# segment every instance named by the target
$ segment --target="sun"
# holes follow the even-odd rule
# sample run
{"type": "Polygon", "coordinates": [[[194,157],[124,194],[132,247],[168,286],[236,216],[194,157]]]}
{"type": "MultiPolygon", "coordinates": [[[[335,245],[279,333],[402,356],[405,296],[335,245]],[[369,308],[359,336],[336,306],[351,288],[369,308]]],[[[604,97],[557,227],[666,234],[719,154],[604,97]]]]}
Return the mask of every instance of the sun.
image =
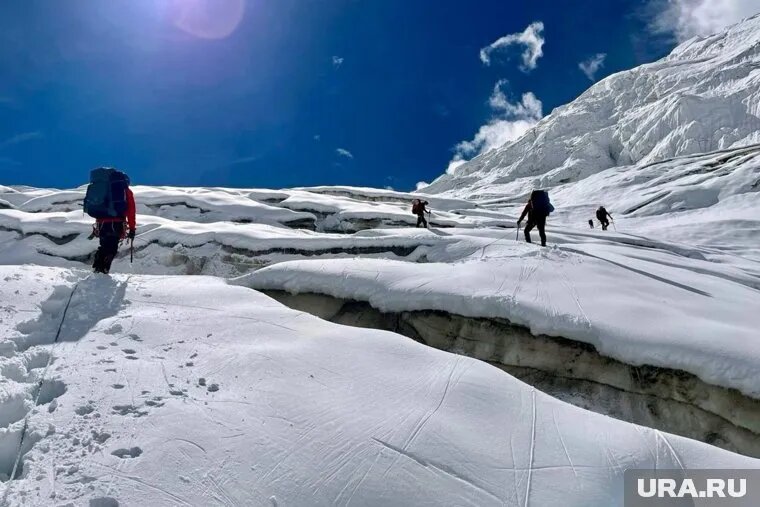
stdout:
{"type": "Polygon", "coordinates": [[[222,39],[231,35],[237,28],[242,20],[245,13],[246,5],[245,0],[172,0],[169,5],[170,14],[175,26],[187,33],[203,39],[222,39]]]}

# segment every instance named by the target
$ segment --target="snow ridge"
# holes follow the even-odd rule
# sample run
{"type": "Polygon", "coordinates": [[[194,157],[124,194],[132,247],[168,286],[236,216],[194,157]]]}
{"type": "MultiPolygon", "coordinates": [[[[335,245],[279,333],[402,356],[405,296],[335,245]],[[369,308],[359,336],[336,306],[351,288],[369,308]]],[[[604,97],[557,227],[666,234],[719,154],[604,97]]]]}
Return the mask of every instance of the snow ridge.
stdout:
{"type": "Polygon", "coordinates": [[[577,181],[611,167],[651,163],[669,158],[742,146],[760,141],[760,17],[755,16],[728,28],[724,32],[703,38],[697,37],[681,44],[662,60],[612,75],[597,83],[572,102],[555,110],[519,139],[482,155],[460,166],[451,174],[443,175],[423,190],[427,193],[464,197],[491,196],[526,192],[530,186],[546,188],[577,181]]]}

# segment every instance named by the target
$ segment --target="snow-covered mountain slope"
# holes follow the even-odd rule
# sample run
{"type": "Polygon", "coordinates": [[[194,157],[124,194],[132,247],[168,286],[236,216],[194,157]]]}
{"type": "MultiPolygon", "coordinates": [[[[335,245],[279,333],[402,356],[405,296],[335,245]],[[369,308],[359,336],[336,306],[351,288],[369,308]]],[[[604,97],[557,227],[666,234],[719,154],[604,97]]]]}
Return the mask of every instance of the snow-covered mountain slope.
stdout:
{"type": "Polygon", "coordinates": [[[627,227],[649,237],[702,246],[731,255],[759,260],[760,220],[760,146],[754,145],[749,147],[690,157],[673,159],[634,168],[626,167],[612,168],[593,175],[577,183],[559,186],[552,191],[552,195],[559,208],[557,218],[567,224],[580,223],[593,216],[594,203],[608,203],[608,208],[614,206],[616,217],[626,217],[627,227]]]}
{"type": "MultiPolygon", "coordinates": [[[[558,210],[550,221],[550,242],[560,246],[550,253],[513,243],[515,217],[522,206],[500,200],[473,202],[451,199],[436,200],[431,230],[409,228],[416,218],[408,210],[413,194],[342,187],[271,191],[261,190],[136,187],[139,226],[133,265],[124,248],[115,268],[124,272],[160,274],[203,274],[232,277],[287,260],[345,258],[346,270],[361,262],[353,257],[375,257],[379,262],[369,268],[379,291],[391,297],[383,287],[404,287],[382,273],[399,269],[412,281],[424,277],[422,299],[401,297],[406,309],[452,310],[466,316],[506,319],[544,333],[591,343],[606,354],[633,363],[680,368],[718,385],[740,389],[748,395],[760,398],[760,388],[753,379],[760,371],[760,352],[745,354],[756,345],[757,313],[742,310],[760,303],[760,265],[756,239],[760,229],[752,185],[760,167],[758,148],[745,148],[728,153],[680,159],[643,168],[634,175],[612,168],[572,186],[562,187],[555,193],[558,210]],[[589,199],[613,192],[623,209],[616,223],[622,233],[572,228],[593,213],[593,206],[562,207],[562,202],[589,199]],[[706,248],[670,240],[671,231],[690,225],[676,239],[702,238],[694,232],[725,227],[731,222],[733,242],[717,249],[705,235],[706,248]],[[732,329],[726,365],[713,359],[709,336],[722,329],[732,329]],[[648,314],[663,314],[655,329],[638,328],[630,322],[648,314]],[[465,304],[437,304],[447,298],[450,277],[463,279],[451,288],[465,304]],[[616,294],[624,279],[627,296],[596,303],[597,293],[616,294]],[[549,295],[537,300],[519,292],[526,283],[549,295]],[[697,355],[653,352],[672,347],[694,347],[697,355]],[[725,213],[706,212],[699,204],[718,201],[725,213]],[[533,281],[514,276],[513,270],[540,271],[533,281]],[[638,345],[660,340],[656,331],[667,330],[667,338],[651,350],[638,345]],[[276,221],[279,214],[299,213],[296,224],[276,221]],[[667,230],[663,240],[646,238],[659,227],[667,230]],[[693,316],[706,316],[709,324],[692,328],[693,316]],[[742,213],[747,214],[743,229],[736,230],[735,221],[742,213]],[[441,289],[431,290],[437,277],[446,277],[441,289]],[[626,301],[641,298],[632,314],[626,301]],[[302,214],[310,214],[309,229],[297,228],[305,224],[302,214]],[[659,311],[663,300],[669,303],[671,311],[659,311]],[[224,221],[209,221],[207,215],[228,218],[224,221]],[[653,293],[660,296],[648,304],[645,298],[653,293]],[[745,366],[730,366],[733,357],[745,366]],[[577,280],[568,282],[566,270],[577,280]],[[692,332],[704,338],[693,341],[692,332]],[[734,184],[726,185],[726,174],[734,184]],[[687,187],[672,182],[689,182],[687,187]]],[[[14,208],[0,210],[0,264],[31,263],[79,267],[89,263],[98,243],[88,239],[92,220],[76,210],[83,192],[24,189],[0,193],[14,208]]],[[[318,281],[308,273],[325,269],[323,264],[305,263],[299,281],[310,291],[340,289],[329,278],[353,279],[330,268],[318,281]]],[[[340,290],[356,291],[363,285],[357,281],[340,290]]],[[[285,288],[294,282],[275,278],[285,288]]],[[[341,291],[339,297],[360,297],[341,291]]],[[[292,264],[273,269],[292,270],[292,264]]]]}
{"type": "MultiPolygon", "coordinates": [[[[379,310],[389,312],[437,310],[469,317],[500,318],[529,328],[534,335],[558,336],[593,345],[602,354],[634,365],[645,364],[678,369],[695,374],[709,383],[734,388],[760,400],[760,340],[756,339],[760,323],[760,284],[715,271],[705,262],[659,251],[650,252],[611,242],[585,242],[563,235],[557,248],[545,250],[522,243],[477,238],[469,244],[471,253],[455,262],[430,262],[423,265],[382,259],[339,259],[283,262],[252,273],[236,282],[260,289],[282,289],[292,292],[321,293],[347,300],[366,301],[379,310]]],[[[431,261],[447,259],[449,246],[431,249],[426,256],[431,261]]]]}
{"type": "MultiPolygon", "coordinates": [[[[97,241],[87,239],[92,221],[78,208],[84,191],[0,187],[0,258],[10,289],[1,293],[0,390],[6,420],[0,419],[6,470],[26,412],[56,427],[54,436],[34,425],[24,478],[18,490],[41,499],[53,488],[34,463],[55,471],[57,496],[66,477],[66,498],[112,497],[129,506],[150,494],[203,506],[242,494],[239,484],[267,484],[253,505],[298,504],[307,490],[320,504],[345,504],[356,487],[353,503],[408,505],[487,505],[491,494],[511,505],[524,504],[526,476],[504,489],[492,488],[503,448],[471,438],[465,428],[497,423],[471,406],[482,394],[451,408],[448,433],[420,431],[420,437],[457,442],[452,454],[404,449],[404,442],[371,435],[390,446],[377,457],[364,441],[366,428],[404,427],[429,412],[407,412],[407,406],[438,406],[445,381],[416,364],[403,363],[404,368],[427,376],[362,381],[363,371],[396,372],[384,359],[383,336],[392,336],[394,355],[408,357],[424,343],[432,357],[470,356],[498,367],[474,385],[487,386],[500,423],[523,428],[533,417],[509,383],[531,392],[518,378],[576,406],[580,427],[634,428],[620,419],[702,441],[748,456],[760,456],[760,341],[760,257],[756,241],[757,219],[748,219],[732,244],[716,248],[703,233],[716,224],[733,224],[744,206],[750,210],[756,151],[746,149],[663,162],[694,191],[686,192],[650,165],[633,177],[616,167],[552,193],[558,208],[548,227],[550,249],[514,242],[519,199],[472,200],[432,198],[431,230],[413,228],[412,194],[352,187],[273,190],[206,188],[136,187],[139,224],[133,264],[125,246],[115,264],[113,283],[90,278],[79,288],[102,307],[77,299],[82,323],[70,322],[76,342],[60,344],[81,366],[79,379],[60,353],[51,368],[60,382],[46,383],[43,398],[66,392],[52,405],[31,412],[34,386],[49,343],[63,300],[90,265],[97,241]],[[615,212],[617,231],[590,230],[584,221],[594,206],[560,204],[613,191],[626,208],[615,212]],[[384,459],[395,449],[404,451],[433,477],[409,475],[424,485],[420,492],[376,479],[399,464],[384,459]],[[301,399],[299,373],[304,366],[337,375],[336,384],[308,371],[338,395],[336,412],[321,412],[302,399],[327,400],[307,389],[301,399]],[[204,448],[203,471],[196,470],[193,444],[167,443],[188,420],[197,420],[188,439],[204,448]],[[378,394],[376,410],[357,419],[348,415],[348,405],[368,398],[384,383],[394,394],[378,394]],[[244,364],[250,342],[267,343],[252,355],[273,357],[278,371],[244,364]],[[234,278],[236,283],[264,290],[296,310],[291,311],[248,288],[226,287],[219,278],[172,276],[189,274],[234,278]],[[291,443],[291,423],[302,440],[323,434],[326,444],[302,448],[291,443]],[[335,486],[310,486],[317,469],[334,471],[335,486]],[[279,482],[266,482],[282,473],[303,487],[281,492],[279,482]],[[229,447],[223,436],[252,435],[251,420],[266,443],[249,436],[229,447]],[[458,491],[438,477],[440,468],[460,480],[458,491]],[[351,367],[334,362],[345,348],[357,360],[351,367]],[[225,471],[235,484],[230,490],[215,491],[225,471]],[[275,342],[271,322],[294,343],[275,342]],[[726,216],[699,205],[717,199],[726,216]],[[72,458],[50,455],[59,440],[72,458]],[[331,450],[337,435],[349,435],[346,446],[331,450]],[[319,342],[334,331],[350,341],[319,342]],[[679,236],[665,222],[692,226],[679,236]],[[85,441],[74,429],[103,438],[85,441]],[[316,305],[302,303],[309,298],[332,298],[316,305]],[[375,333],[358,327],[392,330],[395,334],[375,333]],[[353,327],[336,327],[307,314],[353,327]],[[310,342],[308,352],[297,352],[303,339],[310,342]],[[135,441],[145,426],[147,444],[135,441]],[[17,267],[28,263],[66,268],[17,267]],[[67,441],[86,442],[84,452],[67,441]],[[383,427],[379,413],[392,413],[383,427]],[[357,455],[371,461],[346,461],[357,455]],[[289,301],[284,291],[299,292],[289,301]]],[[[595,478],[582,480],[584,491],[599,491],[600,505],[613,504],[620,469],[602,481],[591,459],[585,465],[595,478]]],[[[703,460],[720,463],[722,451],[684,440],[703,460]]],[[[554,439],[538,413],[536,439],[554,439]]],[[[571,474],[586,475],[570,446],[571,474]]],[[[569,470],[548,462],[535,470],[569,470]]],[[[522,463],[506,469],[526,472],[530,467],[522,463]]],[[[637,456],[648,445],[619,455],[637,456]]],[[[444,377],[446,368],[429,362],[444,377]]]]}
{"type": "Polygon", "coordinates": [[[610,167],[640,165],[675,157],[747,145],[760,141],[760,16],[755,16],[708,37],[697,37],[683,43],[662,60],[612,75],[595,84],[573,102],[556,109],[518,140],[479,156],[436,180],[425,191],[434,194],[442,193],[454,196],[499,196],[524,194],[533,187],[548,188],[566,183],[576,182],[610,167]]]}
{"type": "Polygon", "coordinates": [[[464,506],[516,505],[622,506],[622,476],[627,468],[760,468],[760,462],[703,444],[585,411],[551,398],[485,363],[435,350],[392,333],[338,326],[289,309],[260,294],[210,277],[122,275],[109,277],[68,269],[0,266],[0,335],[4,336],[0,365],[0,474],[10,475],[16,458],[20,433],[27,420],[18,478],[0,483],[1,505],[173,506],[178,505],[324,505],[464,506]],[[38,399],[35,392],[38,381],[43,383],[38,399]],[[60,324],[59,342],[53,343],[60,324]]]}
{"type": "Polygon", "coordinates": [[[657,420],[652,424],[708,441],[721,434],[722,446],[754,455],[760,453],[760,359],[760,265],[755,261],[680,244],[654,242],[636,235],[549,228],[550,249],[515,242],[514,231],[450,229],[437,245],[425,247],[424,263],[354,258],[280,262],[234,281],[252,288],[300,295],[294,298],[271,294],[286,303],[337,322],[394,330],[444,349],[461,352],[505,367],[509,372],[525,378],[537,371],[553,378],[539,385],[574,403],[585,382],[595,383],[594,389],[606,392],[578,404],[637,422],[657,420]],[[619,409],[621,401],[604,401],[624,391],[673,401],[678,407],[619,409]],[[613,368],[596,356],[577,361],[578,348],[559,346],[549,336],[591,345],[594,353],[623,363],[613,368]],[[680,426],[684,415],[678,412],[688,405],[705,417],[697,429],[680,426]],[[656,367],[662,380],[641,381],[641,372],[621,365],[656,367]],[[577,379],[578,383],[553,390],[554,378],[577,379]],[[727,420],[737,428],[736,435],[723,434],[727,420]],[[355,303],[364,303],[377,313],[367,316],[355,303]],[[312,295],[330,296],[330,301],[303,299],[312,295]],[[514,326],[530,329],[524,341],[514,326]],[[662,391],[649,389],[654,384],[670,385],[662,391]],[[562,358],[559,365],[549,358],[557,354],[562,358]],[[710,394],[714,385],[728,389],[710,394]],[[746,396],[735,397],[731,390],[736,388],[746,396]],[[720,421],[706,422],[715,415],[720,421]]]}
{"type": "MultiPolygon", "coordinates": [[[[278,260],[319,255],[337,256],[362,255],[410,256],[419,247],[437,240],[437,236],[422,238],[401,228],[397,234],[353,235],[349,233],[380,227],[407,227],[415,224],[417,218],[409,212],[414,195],[397,192],[339,187],[278,191],[247,189],[139,187],[135,188],[139,220],[138,236],[135,241],[136,262],[143,273],[165,274],[170,273],[234,276],[278,260]]],[[[8,204],[0,213],[0,264],[34,262],[39,264],[73,266],[91,261],[98,242],[89,238],[93,221],[81,211],[84,190],[15,189],[0,187],[0,198],[8,204]]],[[[506,217],[498,214],[463,215],[461,210],[475,208],[474,204],[465,200],[431,198],[435,210],[428,220],[437,227],[478,227],[507,225],[506,217]]]]}

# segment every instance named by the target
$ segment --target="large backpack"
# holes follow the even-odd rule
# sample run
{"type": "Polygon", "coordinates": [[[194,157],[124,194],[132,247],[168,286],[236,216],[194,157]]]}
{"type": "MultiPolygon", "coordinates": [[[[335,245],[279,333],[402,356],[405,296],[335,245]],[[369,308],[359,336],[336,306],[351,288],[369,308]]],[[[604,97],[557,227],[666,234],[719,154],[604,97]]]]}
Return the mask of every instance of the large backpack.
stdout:
{"type": "Polygon", "coordinates": [[[599,207],[596,212],[596,216],[598,220],[602,221],[602,222],[606,220],[607,214],[607,210],[603,207],[599,207]]]}
{"type": "Polygon", "coordinates": [[[532,209],[536,214],[547,216],[556,209],[552,205],[549,198],[548,192],[544,190],[534,190],[531,195],[531,205],[532,209]]]}
{"type": "Polygon", "coordinates": [[[130,181],[127,175],[113,168],[98,168],[91,171],[90,180],[84,200],[84,210],[87,214],[96,219],[116,218],[126,216],[128,207],[126,191],[129,186],[130,181]]]}
{"type": "Polygon", "coordinates": [[[414,199],[412,202],[412,213],[414,214],[418,214],[420,213],[421,201],[418,199],[414,199]]]}

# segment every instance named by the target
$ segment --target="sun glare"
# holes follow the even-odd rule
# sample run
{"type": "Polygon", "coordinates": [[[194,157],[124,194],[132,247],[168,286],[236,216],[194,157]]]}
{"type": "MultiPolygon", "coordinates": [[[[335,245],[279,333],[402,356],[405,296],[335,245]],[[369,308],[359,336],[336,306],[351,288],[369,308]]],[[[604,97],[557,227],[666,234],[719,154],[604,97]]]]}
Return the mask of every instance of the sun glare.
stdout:
{"type": "Polygon", "coordinates": [[[245,0],[173,0],[170,4],[171,17],[175,26],[187,33],[200,38],[209,39],[223,39],[232,34],[238,27],[245,13],[245,0]]]}

